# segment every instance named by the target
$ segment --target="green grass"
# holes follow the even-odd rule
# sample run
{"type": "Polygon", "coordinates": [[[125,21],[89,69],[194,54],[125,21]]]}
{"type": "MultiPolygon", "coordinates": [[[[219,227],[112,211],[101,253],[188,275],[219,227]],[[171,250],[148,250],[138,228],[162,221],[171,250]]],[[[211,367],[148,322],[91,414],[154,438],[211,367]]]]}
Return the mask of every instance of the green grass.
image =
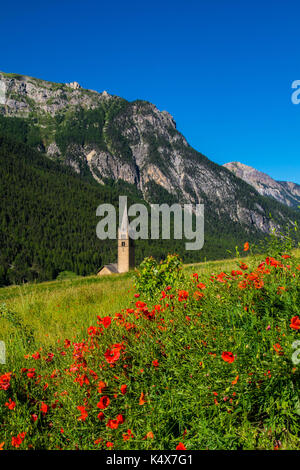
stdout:
{"type": "Polygon", "coordinates": [[[184,279],[172,286],[162,300],[160,291],[146,305],[135,303],[146,300],[142,293],[135,299],[134,274],[80,277],[43,283],[0,288],[0,339],[5,341],[7,349],[7,364],[0,366],[0,375],[12,371],[11,386],[6,390],[0,390],[0,441],[6,449],[15,448],[12,438],[25,431],[25,438],[19,447],[23,449],[106,449],[111,441],[116,449],[155,449],[172,450],[181,442],[189,449],[300,449],[300,427],[299,368],[292,363],[293,344],[300,332],[290,327],[291,318],[299,315],[300,250],[295,250],[292,258],[283,260],[277,251],[276,258],[283,263],[281,267],[265,265],[262,272],[256,268],[267,255],[256,255],[241,259],[249,266],[242,275],[232,276],[230,271],[239,269],[239,259],[208,262],[184,267],[184,279]],[[117,360],[108,365],[104,352],[115,347],[117,360]],[[110,317],[111,324],[101,332],[97,317],[110,317]],[[108,408],[99,408],[100,398],[106,395],[110,401],[108,408]],[[234,357],[232,364],[223,360],[221,354],[230,351],[234,357]],[[121,414],[125,423],[113,421],[116,430],[107,426],[121,414]],[[106,387],[101,393],[97,392],[99,380],[105,381],[106,387]],[[199,281],[207,286],[202,292],[193,274],[197,272],[199,281]],[[11,411],[5,404],[9,398],[17,404],[11,411]],[[78,346],[64,347],[66,338],[78,346]],[[256,288],[251,276],[257,275],[260,282],[256,288]],[[34,378],[27,377],[28,369],[34,368],[34,378]],[[40,352],[41,358],[35,361],[30,355],[40,352]],[[127,385],[126,394],[120,392],[120,385],[127,385]],[[228,273],[227,277],[215,278],[222,272],[228,273]],[[42,402],[47,405],[45,414],[41,410],[42,402]],[[247,282],[245,289],[240,286],[242,281],[247,282]],[[99,412],[104,413],[103,420],[99,418],[99,412]],[[154,437],[145,437],[150,431],[154,437]],[[196,291],[204,294],[200,299],[196,291]]]}

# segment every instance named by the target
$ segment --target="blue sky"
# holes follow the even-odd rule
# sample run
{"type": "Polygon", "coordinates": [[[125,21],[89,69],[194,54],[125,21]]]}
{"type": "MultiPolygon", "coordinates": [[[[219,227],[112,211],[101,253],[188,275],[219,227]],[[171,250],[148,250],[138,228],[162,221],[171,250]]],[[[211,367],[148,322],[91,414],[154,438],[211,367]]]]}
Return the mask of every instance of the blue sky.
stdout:
{"type": "Polygon", "coordinates": [[[231,161],[240,161],[268,173],[276,179],[288,180],[300,183],[300,106],[291,103],[292,82],[300,78],[299,19],[300,5],[297,1],[267,0],[235,0],[137,1],[55,0],[50,2],[18,1],[2,3],[0,22],[1,39],[0,70],[24,74],[58,82],[77,81],[84,87],[100,91],[105,90],[130,100],[143,99],[151,101],[161,110],[167,110],[174,116],[178,128],[185,136],[191,145],[219,164],[231,161]]]}

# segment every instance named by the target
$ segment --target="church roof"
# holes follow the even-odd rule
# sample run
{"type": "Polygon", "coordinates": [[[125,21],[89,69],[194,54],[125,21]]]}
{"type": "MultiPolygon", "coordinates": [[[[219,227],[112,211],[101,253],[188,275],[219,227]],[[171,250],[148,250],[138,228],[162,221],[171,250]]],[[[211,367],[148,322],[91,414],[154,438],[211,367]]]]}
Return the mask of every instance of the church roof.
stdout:
{"type": "Polygon", "coordinates": [[[104,265],[100,270],[100,272],[103,268],[107,268],[110,272],[114,273],[118,273],[118,267],[117,263],[112,263],[110,264],[104,265]]]}

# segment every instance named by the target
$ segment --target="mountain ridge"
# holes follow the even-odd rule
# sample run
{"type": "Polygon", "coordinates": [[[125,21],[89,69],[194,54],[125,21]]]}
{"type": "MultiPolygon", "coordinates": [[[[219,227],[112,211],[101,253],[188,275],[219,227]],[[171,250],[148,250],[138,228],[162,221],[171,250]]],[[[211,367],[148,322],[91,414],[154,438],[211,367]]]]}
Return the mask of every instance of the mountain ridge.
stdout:
{"type": "Polygon", "coordinates": [[[238,177],[245,181],[254,187],[261,195],[271,197],[290,207],[298,207],[300,204],[300,187],[297,183],[281,181],[277,181],[270,177],[269,175],[241,162],[230,162],[223,165],[226,168],[233,172],[238,177]]]}
{"type": "Polygon", "coordinates": [[[238,224],[247,232],[256,231],[267,234],[273,229],[293,222],[297,214],[261,196],[252,186],[238,178],[228,169],[218,165],[190,146],[183,135],[176,128],[176,124],[172,116],[166,111],[159,111],[154,104],[141,100],[129,102],[122,98],[104,92],[100,93],[67,84],[58,84],[20,75],[0,73],[0,80],[4,81],[7,94],[6,104],[0,107],[0,132],[16,134],[12,129],[22,126],[22,137],[25,143],[70,166],[79,174],[86,175],[105,185],[108,180],[122,180],[137,187],[147,202],[155,202],[204,203],[208,209],[210,219],[215,218],[217,224],[223,218],[229,223],[238,224]]]}

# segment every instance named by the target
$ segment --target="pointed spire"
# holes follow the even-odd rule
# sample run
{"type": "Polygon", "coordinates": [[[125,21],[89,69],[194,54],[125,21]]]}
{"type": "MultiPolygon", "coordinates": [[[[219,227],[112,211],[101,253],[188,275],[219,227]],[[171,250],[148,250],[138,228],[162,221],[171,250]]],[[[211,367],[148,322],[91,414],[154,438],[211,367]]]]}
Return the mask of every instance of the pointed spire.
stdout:
{"type": "Polygon", "coordinates": [[[127,239],[128,235],[128,220],[127,207],[127,203],[124,207],[123,213],[122,216],[122,220],[121,224],[119,228],[119,236],[123,238],[122,235],[125,235],[127,239]]]}

